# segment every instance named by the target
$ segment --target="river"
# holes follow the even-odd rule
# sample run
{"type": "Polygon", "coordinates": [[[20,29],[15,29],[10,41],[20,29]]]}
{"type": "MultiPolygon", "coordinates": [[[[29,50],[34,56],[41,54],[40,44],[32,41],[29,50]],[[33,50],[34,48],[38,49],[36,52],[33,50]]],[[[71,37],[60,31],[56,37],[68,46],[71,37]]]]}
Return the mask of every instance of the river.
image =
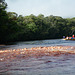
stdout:
{"type": "MultiPolygon", "coordinates": [[[[75,54],[71,53],[73,54],[68,53],[70,54],[65,53],[65,54],[58,55],[54,56],[44,55],[40,57],[41,56],[36,57],[32,57],[24,58],[25,57],[21,58],[19,57],[18,56],[19,60],[18,59],[12,60],[11,57],[8,61],[0,61],[0,75],[75,75],[75,54]]],[[[6,45],[2,45],[0,46],[0,50],[4,50],[2,51],[6,50],[17,49],[15,50],[20,49],[27,48],[38,47],[42,47],[40,48],[45,47],[53,47],[57,46],[58,48],[61,47],[64,49],[66,48],[64,47],[68,47],[70,48],[65,50],[70,50],[71,48],[73,52],[75,49],[75,41],[67,41],[60,39],[54,39],[52,40],[44,40],[32,41],[16,42],[14,44],[6,45]]],[[[8,57],[10,54],[10,57],[12,53],[9,53],[8,57]]],[[[0,59],[2,60],[2,55],[1,57],[0,59]]]]}
{"type": "Polygon", "coordinates": [[[12,49],[25,48],[37,47],[42,46],[61,46],[59,45],[64,46],[75,46],[75,41],[68,41],[61,39],[54,39],[52,40],[44,40],[30,41],[24,41],[20,42],[10,43],[10,45],[2,45],[0,46],[0,50],[12,49]]]}

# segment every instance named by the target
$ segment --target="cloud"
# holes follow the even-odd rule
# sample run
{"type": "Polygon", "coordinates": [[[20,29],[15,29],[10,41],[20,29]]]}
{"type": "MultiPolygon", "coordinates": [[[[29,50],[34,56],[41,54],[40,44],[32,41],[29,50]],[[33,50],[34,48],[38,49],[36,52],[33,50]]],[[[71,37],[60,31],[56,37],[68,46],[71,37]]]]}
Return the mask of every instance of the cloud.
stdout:
{"type": "Polygon", "coordinates": [[[75,1],[73,0],[6,0],[6,1],[8,5],[8,10],[6,11],[13,11],[19,14],[24,15],[31,15],[29,14],[39,15],[40,13],[46,15],[44,16],[53,15],[65,17],[68,16],[66,17],[70,17],[73,16],[71,17],[75,16],[74,12],[75,14],[74,6],[75,8],[75,1]]]}

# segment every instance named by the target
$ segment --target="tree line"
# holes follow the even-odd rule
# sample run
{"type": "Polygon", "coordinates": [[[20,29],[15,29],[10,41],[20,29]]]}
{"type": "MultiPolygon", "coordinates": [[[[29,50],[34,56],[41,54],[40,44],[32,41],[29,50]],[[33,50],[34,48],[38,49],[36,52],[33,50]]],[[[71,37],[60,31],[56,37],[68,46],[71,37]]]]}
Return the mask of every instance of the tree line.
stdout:
{"type": "Polygon", "coordinates": [[[75,34],[75,17],[71,18],[63,18],[59,16],[52,16],[54,15],[46,16],[46,17],[42,14],[38,14],[40,15],[36,16],[32,14],[28,16],[25,16],[19,15],[15,12],[7,12],[6,10],[7,6],[7,2],[6,4],[5,0],[0,0],[0,43],[5,43],[10,42],[21,41],[34,40],[49,39],[53,39],[62,38],[62,36],[68,36],[66,35],[71,36],[73,35],[71,34],[75,34]]]}

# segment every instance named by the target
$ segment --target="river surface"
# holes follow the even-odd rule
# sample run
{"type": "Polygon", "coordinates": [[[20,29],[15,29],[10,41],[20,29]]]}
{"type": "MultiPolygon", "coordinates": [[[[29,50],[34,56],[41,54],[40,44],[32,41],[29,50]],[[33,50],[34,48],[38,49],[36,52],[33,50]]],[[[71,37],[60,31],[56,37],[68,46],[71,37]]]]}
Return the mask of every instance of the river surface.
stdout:
{"type": "Polygon", "coordinates": [[[11,45],[2,45],[0,46],[0,50],[5,50],[8,49],[6,50],[11,49],[26,48],[36,47],[43,46],[61,46],[59,45],[64,46],[75,46],[75,41],[68,41],[61,39],[54,39],[56,40],[52,39],[54,40],[41,40],[35,41],[31,41],[17,42],[16,42],[12,44],[11,42],[11,45]]]}
{"type": "MultiPolygon", "coordinates": [[[[41,57],[37,57],[37,58],[35,57],[23,58],[19,60],[16,59],[12,61],[13,60],[5,61],[1,61],[0,64],[0,75],[75,75],[75,54],[68,54],[70,55],[65,54],[65,56],[63,53],[62,55],[56,56],[44,56],[44,55],[41,57]]],[[[2,45],[0,46],[0,50],[1,50],[5,51],[3,50],[19,49],[27,48],[38,47],[45,47],[54,46],[52,47],[57,46],[63,46],[63,48],[66,46],[68,46],[70,49],[75,50],[75,41],[67,41],[60,39],[56,39],[54,40],[42,40],[34,41],[18,42],[13,43],[15,44],[7,45],[2,45]]]]}

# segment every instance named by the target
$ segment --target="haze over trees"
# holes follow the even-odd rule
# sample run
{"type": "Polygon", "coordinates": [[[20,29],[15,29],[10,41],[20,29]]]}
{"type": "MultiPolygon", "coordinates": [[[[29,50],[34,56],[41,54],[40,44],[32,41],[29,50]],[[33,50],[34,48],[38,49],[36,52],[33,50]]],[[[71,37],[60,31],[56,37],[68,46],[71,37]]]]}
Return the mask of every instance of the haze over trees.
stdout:
{"type": "Polygon", "coordinates": [[[73,35],[71,34],[75,34],[75,17],[71,18],[63,18],[59,16],[54,16],[52,15],[44,17],[44,15],[42,14],[38,14],[40,15],[36,16],[32,14],[28,16],[26,16],[18,15],[17,13],[12,11],[13,12],[8,12],[6,11],[7,5],[7,4],[4,0],[0,0],[0,43],[4,43],[18,41],[34,40],[49,39],[53,39],[62,38],[62,36],[68,36],[66,35],[71,36],[73,35]]]}

